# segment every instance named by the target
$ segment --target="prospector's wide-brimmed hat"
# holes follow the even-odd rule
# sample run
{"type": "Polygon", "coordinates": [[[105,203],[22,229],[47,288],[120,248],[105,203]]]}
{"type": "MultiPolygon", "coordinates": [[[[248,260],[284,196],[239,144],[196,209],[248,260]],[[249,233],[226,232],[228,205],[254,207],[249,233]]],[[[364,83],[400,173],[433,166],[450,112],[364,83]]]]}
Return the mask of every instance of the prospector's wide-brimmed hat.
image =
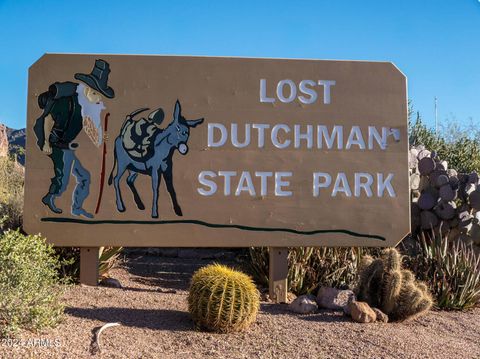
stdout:
{"type": "Polygon", "coordinates": [[[77,73],[74,75],[75,79],[82,81],[90,87],[96,90],[108,98],[114,98],[114,90],[107,85],[108,80],[108,76],[110,72],[109,64],[105,61],[101,59],[97,59],[91,74],[85,74],[77,73]]]}

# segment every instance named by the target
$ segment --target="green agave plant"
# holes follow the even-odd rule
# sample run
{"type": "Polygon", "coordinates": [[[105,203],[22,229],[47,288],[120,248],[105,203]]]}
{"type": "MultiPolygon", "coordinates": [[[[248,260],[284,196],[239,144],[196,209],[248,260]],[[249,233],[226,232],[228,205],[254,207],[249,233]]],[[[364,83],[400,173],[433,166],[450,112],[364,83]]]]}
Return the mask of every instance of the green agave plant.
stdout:
{"type": "Polygon", "coordinates": [[[124,247],[101,247],[99,255],[99,277],[108,277],[109,271],[115,266],[122,251],[124,247]]]}
{"type": "Polygon", "coordinates": [[[480,257],[475,251],[472,244],[468,245],[461,241],[451,242],[448,239],[448,234],[442,235],[440,230],[438,233],[433,232],[427,233],[422,233],[419,239],[419,252],[412,262],[412,268],[420,279],[426,282],[436,299],[436,306],[441,309],[462,310],[470,309],[480,303],[480,257]]]}

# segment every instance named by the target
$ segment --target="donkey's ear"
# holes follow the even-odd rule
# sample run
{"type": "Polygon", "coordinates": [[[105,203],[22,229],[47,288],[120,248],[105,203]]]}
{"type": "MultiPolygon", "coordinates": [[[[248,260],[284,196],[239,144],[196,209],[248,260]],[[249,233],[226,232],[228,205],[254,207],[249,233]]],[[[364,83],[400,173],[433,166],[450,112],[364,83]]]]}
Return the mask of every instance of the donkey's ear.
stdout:
{"type": "Polygon", "coordinates": [[[204,122],[204,118],[200,118],[202,119],[191,120],[187,120],[186,122],[188,126],[193,128],[200,124],[204,122]]]}
{"type": "Polygon", "coordinates": [[[181,116],[181,106],[179,100],[177,99],[174,110],[174,116],[173,114],[174,120],[179,120],[181,116]]]}

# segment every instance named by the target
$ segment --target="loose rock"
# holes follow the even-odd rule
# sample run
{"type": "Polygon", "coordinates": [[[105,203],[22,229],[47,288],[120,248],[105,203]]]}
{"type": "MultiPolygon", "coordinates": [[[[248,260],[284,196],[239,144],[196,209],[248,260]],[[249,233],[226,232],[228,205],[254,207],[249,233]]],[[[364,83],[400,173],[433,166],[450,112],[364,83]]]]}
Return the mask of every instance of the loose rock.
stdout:
{"type": "Polygon", "coordinates": [[[318,292],[316,300],[319,307],[324,308],[336,310],[343,310],[351,301],[355,300],[355,294],[350,290],[340,290],[335,288],[327,287],[321,287],[318,292]]]}
{"type": "Polygon", "coordinates": [[[317,305],[315,296],[311,295],[303,295],[298,297],[293,301],[293,302],[289,304],[289,309],[294,312],[296,313],[303,314],[308,314],[313,313],[318,310],[318,305],[317,305]]]}
{"type": "Polygon", "coordinates": [[[389,318],[387,314],[383,313],[380,309],[376,308],[372,308],[376,315],[376,321],[381,322],[387,323],[389,320],[389,318]]]}
{"type": "Polygon", "coordinates": [[[371,323],[375,322],[376,318],[376,314],[370,306],[365,302],[358,302],[356,301],[349,304],[351,313],[352,320],[359,323],[371,323]]]}

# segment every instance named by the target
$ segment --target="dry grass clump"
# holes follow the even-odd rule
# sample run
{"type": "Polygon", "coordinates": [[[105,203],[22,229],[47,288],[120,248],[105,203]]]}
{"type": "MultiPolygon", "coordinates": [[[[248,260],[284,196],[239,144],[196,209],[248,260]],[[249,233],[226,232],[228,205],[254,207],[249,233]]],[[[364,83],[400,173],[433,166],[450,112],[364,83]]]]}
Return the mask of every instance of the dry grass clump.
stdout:
{"type": "Polygon", "coordinates": [[[23,200],[24,176],[22,168],[13,160],[7,157],[1,157],[0,160],[0,232],[9,229],[16,229],[21,227],[23,216],[23,200]]]}

